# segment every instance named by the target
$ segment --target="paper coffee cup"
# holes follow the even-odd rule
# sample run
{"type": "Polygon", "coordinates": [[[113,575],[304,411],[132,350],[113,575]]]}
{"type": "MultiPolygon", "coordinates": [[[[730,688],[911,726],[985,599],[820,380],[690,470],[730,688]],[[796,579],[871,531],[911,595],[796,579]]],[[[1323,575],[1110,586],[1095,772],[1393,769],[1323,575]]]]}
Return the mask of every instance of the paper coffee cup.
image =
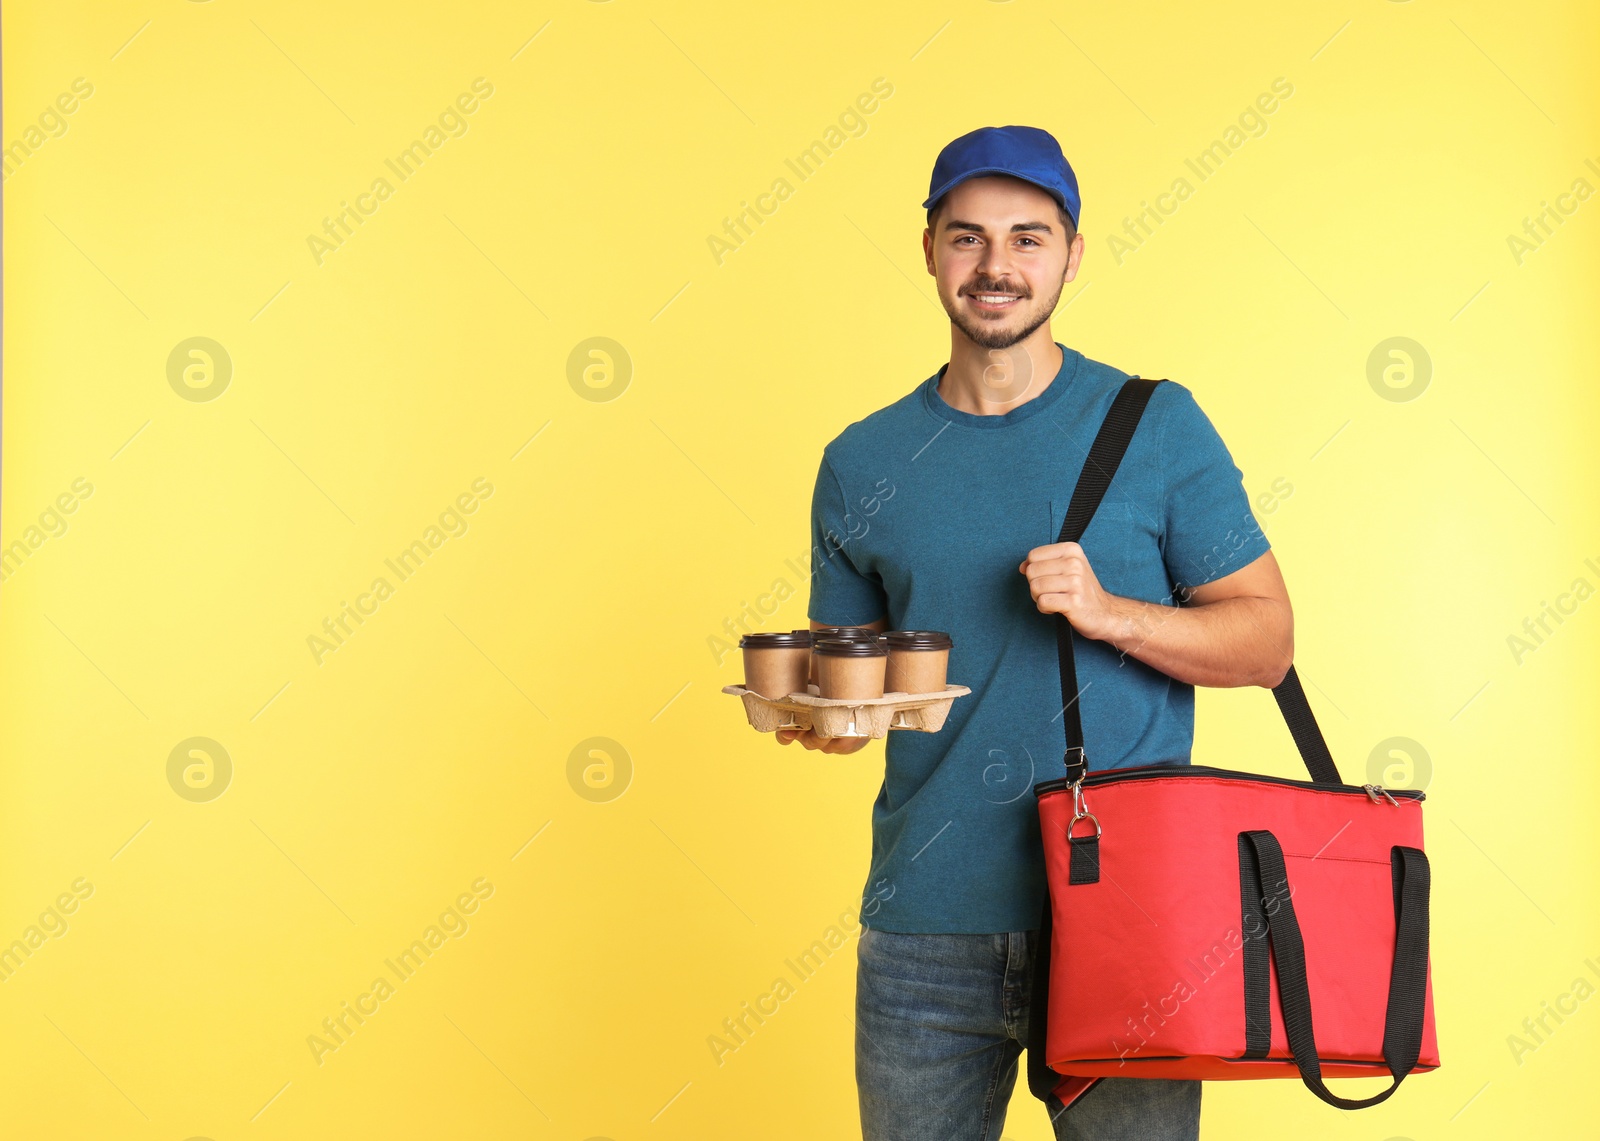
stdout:
{"type": "Polygon", "coordinates": [[[819,696],[831,699],[866,699],[882,697],[889,651],[878,635],[869,633],[866,638],[816,638],[813,649],[819,680],[819,696]]]}
{"type": "Polygon", "coordinates": [[[890,631],[884,637],[888,651],[884,691],[914,694],[943,692],[947,685],[948,656],[954,644],[948,633],[936,631],[890,631]]]}
{"type": "MultiPolygon", "coordinates": [[[[861,626],[835,626],[818,628],[811,632],[814,640],[827,638],[834,639],[874,639],[882,637],[877,633],[861,626]]],[[[816,657],[813,651],[808,677],[809,683],[820,685],[816,657]]]]}
{"type": "Polygon", "coordinates": [[[743,687],[764,697],[778,699],[797,693],[806,694],[812,639],[809,632],[749,633],[740,638],[745,674],[743,687]]]}

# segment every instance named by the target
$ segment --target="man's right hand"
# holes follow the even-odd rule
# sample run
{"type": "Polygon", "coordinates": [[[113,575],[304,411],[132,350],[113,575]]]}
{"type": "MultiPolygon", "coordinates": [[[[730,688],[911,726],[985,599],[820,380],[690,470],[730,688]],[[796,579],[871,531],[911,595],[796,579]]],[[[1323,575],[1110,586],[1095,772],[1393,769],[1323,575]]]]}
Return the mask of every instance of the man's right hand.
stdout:
{"type": "Polygon", "coordinates": [[[847,754],[857,752],[874,738],[868,737],[847,737],[825,738],[818,737],[814,730],[781,729],[776,732],[777,741],[782,745],[786,745],[793,741],[798,741],[805,749],[837,754],[847,754]]]}

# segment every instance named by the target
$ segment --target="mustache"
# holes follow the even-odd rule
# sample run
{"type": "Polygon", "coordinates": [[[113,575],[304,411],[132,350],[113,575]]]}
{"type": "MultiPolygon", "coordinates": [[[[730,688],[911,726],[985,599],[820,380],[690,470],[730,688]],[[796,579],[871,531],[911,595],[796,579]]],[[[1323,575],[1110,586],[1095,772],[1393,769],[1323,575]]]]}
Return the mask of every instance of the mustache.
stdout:
{"type": "Polygon", "coordinates": [[[979,293],[994,294],[1000,294],[1019,297],[1027,297],[1029,294],[1021,290],[996,286],[992,286],[980,282],[961,289],[961,295],[970,295],[979,293]]]}

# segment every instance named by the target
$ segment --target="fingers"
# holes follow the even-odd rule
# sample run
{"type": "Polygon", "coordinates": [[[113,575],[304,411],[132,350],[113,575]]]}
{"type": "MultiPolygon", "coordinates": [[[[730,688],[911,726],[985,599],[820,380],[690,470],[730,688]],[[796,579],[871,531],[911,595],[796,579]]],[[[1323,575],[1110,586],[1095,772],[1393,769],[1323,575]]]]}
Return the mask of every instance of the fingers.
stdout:
{"type": "Polygon", "coordinates": [[[1082,585],[1086,580],[1084,574],[1080,571],[1061,574],[1040,575],[1029,579],[1029,590],[1036,600],[1045,594],[1063,593],[1072,594],[1081,590],[1082,585]]]}
{"type": "Polygon", "coordinates": [[[1026,560],[1018,566],[1019,571],[1031,579],[1040,575],[1069,573],[1090,567],[1087,557],[1080,552],[1075,554],[1067,554],[1052,558],[1026,560]]]}
{"type": "Polygon", "coordinates": [[[1095,606],[1100,593],[1097,579],[1090,564],[1077,543],[1062,543],[1035,548],[1019,569],[1027,578],[1029,590],[1037,609],[1043,614],[1061,614],[1072,618],[1087,607],[1095,606]]]}
{"type": "Polygon", "coordinates": [[[826,738],[818,737],[814,730],[788,730],[776,730],[776,736],[780,744],[786,745],[793,741],[798,741],[806,750],[819,751],[834,754],[842,754],[855,752],[866,744],[869,738],[852,738],[848,737],[826,738]]]}
{"type": "Polygon", "coordinates": [[[1060,613],[1069,614],[1086,603],[1088,591],[1087,583],[1083,572],[1063,575],[1044,575],[1028,579],[1028,587],[1037,608],[1043,613],[1060,613]]]}
{"type": "Polygon", "coordinates": [[[780,729],[775,732],[780,744],[786,745],[797,740],[804,749],[814,750],[820,747],[820,741],[811,730],[788,729],[780,729]]]}
{"type": "Polygon", "coordinates": [[[1080,544],[1073,542],[1049,544],[1031,549],[1024,560],[1024,565],[1060,559],[1079,558],[1083,557],[1083,550],[1080,544]]]}
{"type": "Polygon", "coordinates": [[[823,751],[834,754],[850,754],[858,751],[865,746],[869,738],[834,738],[824,743],[823,751]]]}
{"type": "Polygon", "coordinates": [[[871,738],[834,738],[833,743],[834,747],[831,751],[842,754],[853,753],[863,748],[871,738]]]}

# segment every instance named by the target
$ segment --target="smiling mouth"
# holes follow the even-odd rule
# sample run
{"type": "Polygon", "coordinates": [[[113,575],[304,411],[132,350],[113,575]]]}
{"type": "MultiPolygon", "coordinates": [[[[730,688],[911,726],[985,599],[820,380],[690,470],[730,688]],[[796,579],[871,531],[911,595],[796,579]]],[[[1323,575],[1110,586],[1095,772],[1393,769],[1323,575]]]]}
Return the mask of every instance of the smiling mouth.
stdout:
{"type": "Polygon", "coordinates": [[[967,295],[975,307],[983,311],[1002,312],[1012,307],[1022,299],[1021,295],[1006,293],[980,292],[972,292],[967,295]]]}

